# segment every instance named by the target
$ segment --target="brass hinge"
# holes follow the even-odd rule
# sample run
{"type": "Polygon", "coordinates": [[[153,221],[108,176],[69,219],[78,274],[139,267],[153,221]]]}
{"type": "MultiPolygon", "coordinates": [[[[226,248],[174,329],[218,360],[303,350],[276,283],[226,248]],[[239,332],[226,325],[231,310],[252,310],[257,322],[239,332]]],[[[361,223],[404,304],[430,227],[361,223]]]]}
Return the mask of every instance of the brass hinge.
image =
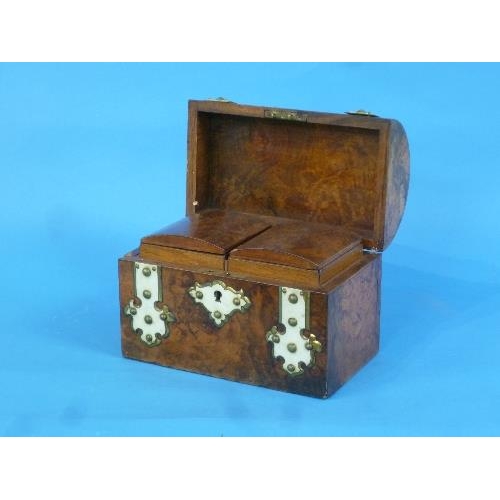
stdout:
{"type": "Polygon", "coordinates": [[[351,115],[355,115],[371,117],[378,117],[378,115],[376,115],[368,111],[360,109],[361,110],[353,111],[348,111],[344,113],[351,115]]]}
{"type": "Polygon", "coordinates": [[[292,111],[279,109],[266,109],[264,112],[264,116],[267,118],[279,119],[284,120],[303,121],[307,121],[307,113],[301,113],[296,111],[292,111]]]}
{"type": "Polygon", "coordinates": [[[374,247],[375,248],[363,248],[363,252],[365,253],[372,254],[381,254],[382,252],[382,251],[374,247]]]}
{"type": "Polygon", "coordinates": [[[213,101],[229,103],[233,103],[233,101],[231,101],[223,97],[218,97],[216,98],[208,98],[209,101],[213,101]]]}

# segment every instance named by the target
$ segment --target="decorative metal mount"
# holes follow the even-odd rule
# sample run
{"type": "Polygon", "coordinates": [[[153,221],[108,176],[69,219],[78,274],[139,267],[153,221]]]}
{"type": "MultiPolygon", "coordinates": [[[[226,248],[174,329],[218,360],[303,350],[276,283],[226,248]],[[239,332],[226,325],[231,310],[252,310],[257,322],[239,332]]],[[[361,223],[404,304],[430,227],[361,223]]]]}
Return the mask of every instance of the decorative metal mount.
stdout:
{"type": "Polygon", "coordinates": [[[135,296],[124,308],[125,314],[131,317],[133,330],[138,334],[143,342],[150,347],[154,347],[159,345],[163,339],[168,337],[170,332],[169,327],[169,323],[175,322],[175,318],[166,305],[161,305],[162,297],[161,276],[159,266],[137,262],[135,266],[134,280],[135,296]]]}
{"type": "Polygon", "coordinates": [[[189,294],[197,304],[202,304],[209,313],[209,317],[217,327],[223,326],[235,312],[244,312],[251,306],[251,302],[249,298],[245,296],[243,290],[237,291],[227,285],[221,281],[215,280],[215,281],[206,283],[202,285],[196,282],[194,286],[188,289],[189,294]]]}
{"type": "Polygon", "coordinates": [[[272,342],[274,358],[283,358],[283,368],[289,375],[296,376],[304,373],[304,367],[313,367],[315,360],[315,353],[321,352],[322,346],[313,333],[305,337],[305,332],[309,327],[309,312],[310,298],[309,293],[299,289],[279,287],[279,321],[281,325],[281,332],[279,326],[273,326],[266,336],[267,342],[272,342]]]}
{"type": "Polygon", "coordinates": [[[379,116],[372,113],[369,111],[360,109],[360,110],[353,111],[349,111],[345,112],[346,114],[353,115],[357,115],[371,117],[377,117],[379,116]]]}

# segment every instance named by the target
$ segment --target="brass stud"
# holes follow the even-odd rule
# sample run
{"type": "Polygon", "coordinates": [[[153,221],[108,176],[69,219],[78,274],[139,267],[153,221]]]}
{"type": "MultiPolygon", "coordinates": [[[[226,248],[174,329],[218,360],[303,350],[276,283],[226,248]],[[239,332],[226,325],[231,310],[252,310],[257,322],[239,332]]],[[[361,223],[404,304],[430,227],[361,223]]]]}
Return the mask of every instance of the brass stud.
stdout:
{"type": "Polygon", "coordinates": [[[292,317],[288,319],[288,324],[293,327],[295,327],[297,324],[297,319],[292,317]]]}
{"type": "Polygon", "coordinates": [[[290,343],[286,345],[289,352],[293,353],[297,351],[297,347],[295,343],[290,343]]]}
{"type": "Polygon", "coordinates": [[[294,372],[296,368],[295,365],[291,364],[288,364],[287,366],[287,370],[290,372],[294,372]]]}
{"type": "Polygon", "coordinates": [[[293,293],[289,295],[288,299],[290,303],[295,304],[298,302],[298,298],[296,294],[293,293]]]}
{"type": "Polygon", "coordinates": [[[236,306],[239,306],[241,303],[240,299],[237,297],[236,296],[233,300],[233,304],[236,306]]]}
{"type": "Polygon", "coordinates": [[[150,299],[152,295],[151,293],[152,292],[148,290],[144,290],[143,293],[144,298],[149,299],[150,299]]]}
{"type": "Polygon", "coordinates": [[[274,343],[279,343],[280,341],[280,336],[277,334],[273,334],[271,338],[274,343]]]}
{"type": "Polygon", "coordinates": [[[151,316],[150,315],[146,315],[144,318],[145,323],[148,324],[152,324],[153,322],[153,320],[151,316]]]}
{"type": "Polygon", "coordinates": [[[137,313],[137,309],[135,308],[130,308],[129,311],[131,315],[135,315],[137,313]]]}
{"type": "Polygon", "coordinates": [[[196,295],[195,293],[196,298],[201,299],[203,298],[203,293],[200,291],[196,291],[196,295]]]}
{"type": "Polygon", "coordinates": [[[313,334],[312,333],[309,337],[308,343],[311,345],[310,349],[314,349],[316,352],[320,352],[322,347],[321,343],[317,340],[315,335],[313,334]]]}
{"type": "Polygon", "coordinates": [[[167,315],[165,313],[161,313],[160,315],[160,319],[164,321],[165,320],[167,319],[167,315]]]}
{"type": "Polygon", "coordinates": [[[148,342],[152,342],[153,338],[151,334],[147,334],[146,337],[146,341],[148,342]]]}
{"type": "Polygon", "coordinates": [[[149,277],[151,274],[151,269],[148,267],[144,267],[142,271],[144,276],[149,277]]]}
{"type": "Polygon", "coordinates": [[[217,311],[214,311],[213,315],[216,319],[220,319],[222,316],[221,312],[217,311]]]}

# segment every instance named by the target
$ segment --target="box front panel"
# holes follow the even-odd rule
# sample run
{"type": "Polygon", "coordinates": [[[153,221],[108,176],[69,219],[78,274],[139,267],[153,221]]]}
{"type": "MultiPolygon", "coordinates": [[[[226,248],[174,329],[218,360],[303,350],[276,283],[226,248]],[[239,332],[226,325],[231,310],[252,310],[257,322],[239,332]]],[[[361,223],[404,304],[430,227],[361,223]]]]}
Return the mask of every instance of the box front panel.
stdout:
{"type": "Polygon", "coordinates": [[[327,295],[282,287],[168,268],[152,262],[137,261],[128,257],[119,261],[120,283],[120,298],[123,353],[126,357],[190,371],[285,391],[318,397],[326,397],[327,335],[327,295]],[[154,289],[159,282],[158,294],[154,289]]]}

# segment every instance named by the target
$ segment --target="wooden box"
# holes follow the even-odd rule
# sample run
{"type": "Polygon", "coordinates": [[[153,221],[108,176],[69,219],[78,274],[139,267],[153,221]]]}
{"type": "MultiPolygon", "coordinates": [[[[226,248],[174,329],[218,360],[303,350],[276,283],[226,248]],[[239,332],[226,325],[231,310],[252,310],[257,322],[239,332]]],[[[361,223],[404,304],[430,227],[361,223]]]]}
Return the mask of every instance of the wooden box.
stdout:
{"type": "Polygon", "coordinates": [[[186,217],[141,240],[140,247],[119,260],[122,350],[125,357],[284,391],[316,397],[328,397],[377,353],[379,342],[381,254],[394,237],[404,211],[409,179],[409,155],[406,134],[399,122],[364,114],[331,114],[239,105],[225,101],[190,101],[189,114],[186,217]]]}

